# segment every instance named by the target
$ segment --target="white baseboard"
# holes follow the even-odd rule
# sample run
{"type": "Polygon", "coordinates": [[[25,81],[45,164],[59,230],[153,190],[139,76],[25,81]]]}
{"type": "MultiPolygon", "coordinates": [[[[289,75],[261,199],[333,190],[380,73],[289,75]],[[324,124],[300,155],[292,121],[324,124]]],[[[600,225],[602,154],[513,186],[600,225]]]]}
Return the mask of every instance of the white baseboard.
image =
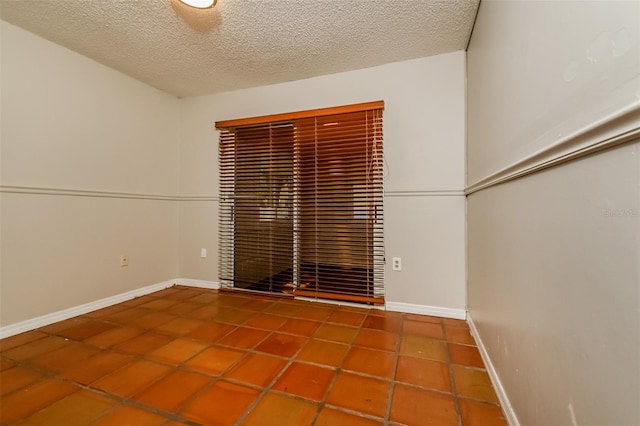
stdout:
{"type": "Polygon", "coordinates": [[[177,278],[179,279],[174,280],[175,284],[202,288],[211,289],[220,289],[221,287],[219,282],[211,281],[198,280],[182,278],[177,278]]]}
{"type": "MultiPolygon", "coordinates": [[[[80,315],[145,295],[176,285],[180,285],[211,289],[220,289],[220,282],[182,278],[178,278],[116,295],[70,308],[5,326],[0,328],[0,339],[8,337],[80,315]]],[[[387,302],[385,306],[386,310],[435,316],[466,320],[466,311],[462,309],[447,308],[396,302],[387,302]]]]}
{"type": "Polygon", "coordinates": [[[448,308],[425,305],[412,304],[397,302],[386,302],[386,310],[406,313],[410,313],[448,318],[465,320],[467,315],[466,310],[462,309],[448,308]]]}
{"type": "Polygon", "coordinates": [[[174,285],[174,280],[171,280],[151,285],[138,289],[116,295],[66,309],[23,321],[6,326],[0,327],[0,339],[28,331],[93,311],[100,309],[141,296],[165,289],[174,285]]]}
{"type": "Polygon", "coordinates": [[[475,339],[480,353],[485,365],[487,371],[496,392],[507,421],[510,426],[521,426],[511,404],[503,386],[492,363],[490,358],[470,314],[468,314],[467,317],[471,332],[475,339]]]}

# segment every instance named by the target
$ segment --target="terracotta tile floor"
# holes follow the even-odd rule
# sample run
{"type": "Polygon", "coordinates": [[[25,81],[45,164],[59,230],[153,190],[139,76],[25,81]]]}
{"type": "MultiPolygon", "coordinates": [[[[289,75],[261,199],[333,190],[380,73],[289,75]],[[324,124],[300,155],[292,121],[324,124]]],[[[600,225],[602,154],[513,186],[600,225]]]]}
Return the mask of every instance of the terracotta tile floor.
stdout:
{"type": "Polygon", "coordinates": [[[464,321],[286,299],[176,286],[162,291],[12,337],[0,341],[0,424],[5,425],[196,425],[397,425],[506,425],[504,417],[475,343],[464,321]]]}

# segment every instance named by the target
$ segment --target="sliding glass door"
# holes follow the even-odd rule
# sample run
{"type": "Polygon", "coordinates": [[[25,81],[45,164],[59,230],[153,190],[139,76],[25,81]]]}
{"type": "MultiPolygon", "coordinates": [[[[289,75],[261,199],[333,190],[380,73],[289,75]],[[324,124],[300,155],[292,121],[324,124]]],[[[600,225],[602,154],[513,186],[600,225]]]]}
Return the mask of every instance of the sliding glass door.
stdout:
{"type": "Polygon", "coordinates": [[[231,221],[223,220],[227,229],[226,242],[231,244],[224,248],[223,256],[233,261],[226,267],[228,273],[232,271],[233,288],[270,292],[293,291],[293,128],[291,124],[278,124],[237,129],[228,152],[224,157],[225,167],[233,167],[233,173],[226,174],[221,182],[228,195],[226,215],[230,214],[231,221]]]}
{"type": "Polygon", "coordinates": [[[292,294],[299,296],[381,304],[384,300],[383,277],[384,263],[383,216],[382,109],[373,109],[222,128],[220,145],[220,276],[223,287],[228,288],[292,294]]]}

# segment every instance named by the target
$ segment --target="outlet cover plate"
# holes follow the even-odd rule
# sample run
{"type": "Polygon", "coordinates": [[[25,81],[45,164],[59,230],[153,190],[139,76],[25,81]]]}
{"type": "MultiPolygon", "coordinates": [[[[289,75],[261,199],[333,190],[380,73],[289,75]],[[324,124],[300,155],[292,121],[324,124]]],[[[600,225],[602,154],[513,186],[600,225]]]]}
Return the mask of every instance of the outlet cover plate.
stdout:
{"type": "Polygon", "coordinates": [[[393,257],[392,262],[392,270],[397,271],[401,271],[402,269],[402,262],[400,257],[393,257]]]}

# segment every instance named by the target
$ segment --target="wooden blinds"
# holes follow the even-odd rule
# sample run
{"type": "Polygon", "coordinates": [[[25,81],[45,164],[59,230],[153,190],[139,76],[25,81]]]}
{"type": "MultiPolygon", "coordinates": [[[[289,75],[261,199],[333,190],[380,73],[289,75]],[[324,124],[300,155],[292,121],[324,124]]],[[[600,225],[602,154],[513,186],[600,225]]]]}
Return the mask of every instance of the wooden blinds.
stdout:
{"type": "Polygon", "coordinates": [[[383,272],[384,268],[383,213],[382,102],[271,116],[215,123],[221,131],[219,151],[220,173],[220,280],[223,287],[295,294],[301,296],[373,303],[384,303],[383,272]]]}

